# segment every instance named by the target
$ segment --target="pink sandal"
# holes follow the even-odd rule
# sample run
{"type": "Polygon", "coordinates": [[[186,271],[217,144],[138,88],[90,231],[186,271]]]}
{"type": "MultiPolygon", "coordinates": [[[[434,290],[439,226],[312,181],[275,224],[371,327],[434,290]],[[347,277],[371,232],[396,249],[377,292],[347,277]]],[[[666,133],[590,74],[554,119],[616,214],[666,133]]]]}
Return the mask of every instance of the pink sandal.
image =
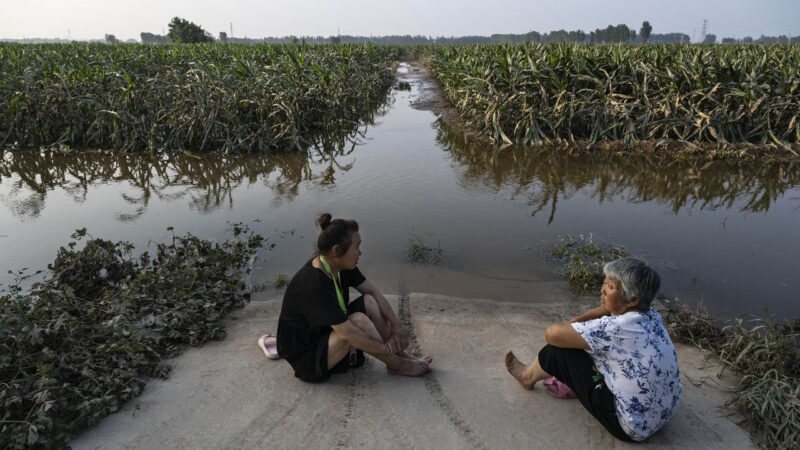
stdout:
{"type": "Polygon", "coordinates": [[[554,397],[564,399],[570,399],[577,398],[577,395],[573,392],[569,386],[559,380],[555,377],[551,377],[543,381],[543,383],[546,387],[548,394],[554,397]]]}
{"type": "Polygon", "coordinates": [[[275,360],[280,359],[277,348],[277,338],[274,334],[270,334],[265,335],[261,336],[258,340],[258,345],[267,358],[271,360],[275,360]]]}

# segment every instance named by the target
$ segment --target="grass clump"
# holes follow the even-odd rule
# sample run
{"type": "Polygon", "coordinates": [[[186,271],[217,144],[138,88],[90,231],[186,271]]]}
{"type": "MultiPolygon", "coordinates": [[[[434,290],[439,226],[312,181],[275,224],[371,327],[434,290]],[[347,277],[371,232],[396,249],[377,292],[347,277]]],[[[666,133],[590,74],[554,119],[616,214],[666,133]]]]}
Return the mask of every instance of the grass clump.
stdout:
{"type": "Polygon", "coordinates": [[[696,312],[679,302],[672,302],[667,317],[666,324],[673,338],[693,344],[706,351],[715,355],[727,366],[744,375],[742,381],[729,405],[737,409],[749,424],[754,442],[762,448],[800,448],[800,319],[778,322],[755,318],[753,327],[746,327],[742,319],[732,319],[729,325],[720,326],[703,310],[696,312]]]}
{"type": "Polygon", "coordinates": [[[623,247],[600,242],[590,233],[588,237],[581,234],[576,237],[564,234],[560,238],[560,243],[555,245],[551,251],[551,255],[555,257],[561,262],[562,266],[560,270],[563,275],[569,279],[570,284],[575,291],[581,294],[590,294],[598,292],[604,280],[603,267],[606,263],[629,255],[623,247]]]}
{"type": "Polygon", "coordinates": [[[135,258],[132,244],[91,238],[80,250],[76,242],[87,236],[85,228],[72,235],[75,240],[59,250],[44,279],[25,291],[18,283],[7,287],[0,300],[0,448],[63,447],[80,431],[120,408],[122,404],[140,393],[147,377],[165,377],[170,369],[163,359],[177,354],[187,345],[199,345],[211,339],[222,339],[226,334],[219,321],[233,308],[242,306],[250,299],[242,277],[248,270],[248,262],[262,244],[263,238],[240,226],[232,238],[221,243],[206,241],[189,234],[158,244],[152,257],[146,252],[135,258]]]}
{"type": "Polygon", "coordinates": [[[273,285],[277,288],[281,288],[286,286],[289,282],[289,278],[288,274],[284,273],[280,273],[275,276],[275,278],[273,281],[273,285]]]}
{"type": "Polygon", "coordinates": [[[440,246],[434,247],[430,246],[423,237],[412,231],[407,252],[408,259],[414,263],[420,263],[424,264],[428,263],[437,264],[441,261],[443,251],[440,246]]]}
{"type": "Polygon", "coordinates": [[[400,91],[409,91],[411,90],[411,86],[410,82],[400,81],[397,85],[396,89],[400,91]]]}

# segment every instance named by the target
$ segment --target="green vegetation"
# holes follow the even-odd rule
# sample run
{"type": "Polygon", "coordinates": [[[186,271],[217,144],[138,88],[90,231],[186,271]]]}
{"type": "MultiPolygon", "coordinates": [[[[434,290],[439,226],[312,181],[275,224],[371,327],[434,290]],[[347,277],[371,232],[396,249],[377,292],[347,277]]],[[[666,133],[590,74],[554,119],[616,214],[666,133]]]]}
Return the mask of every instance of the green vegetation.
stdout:
{"type": "MultiPolygon", "coordinates": [[[[240,225],[231,239],[219,244],[202,240],[192,235],[174,236],[170,242],[158,244],[153,258],[147,252],[137,257],[132,255],[134,248],[130,243],[90,239],[81,250],[75,241],[60,249],[49,269],[49,275],[26,291],[13,284],[0,298],[0,448],[44,447],[61,449],[77,433],[120,408],[121,404],[141,393],[146,377],[165,377],[170,369],[163,359],[179,352],[187,345],[199,345],[211,339],[222,339],[226,333],[219,322],[233,307],[242,307],[249,298],[242,279],[248,268],[248,262],[263,242],[263,238],[240,225]]],[[[77,241],[87,235],[84,228],[72,235],[77,241]]]]}
{"type": "MultiPolygon", "coordinates": [[[[692,344],[718,358],[722,363],[738,372],[743,378],[729,405],[741,413],[751,427],[753,441],[763,448],[800,448],[800,318],[781,323],[756,319],[752,327],[746,327],[742,319],[732,319],[729,325],[721,326],[704,311],[694,311],[681,302],[667,301],[668,308],[663,317],[672,339],[692,344]]],[[[598,243],[590,234],[588,238],[565,235],[553,249],[553,254],[564,263],[563,272],[574,286],[586,293],[597,293],[604,278],[602,267],[603,263],[628,255],[621,247],[598,243]]]]}
{"type": "Polygon", "coordinates": [[[400,81],[397,85],[396,89],[400,91],[409,91],[411,90],[411,86],[410,82],[400,81]]]}
{"type": "Polygon", "coordinates": [[[742,45],[711,46],[695,45],[630,45],[602,46],[525,44],[519,45],[444,47],[435,49],[431,64],[434,74],[442,83],[446,97],[456,106],[470,128],[497,142],[528,144],[556,142],[618,142],[628,146],[643,142],[659,144],[677,142],[690,146],[705,143],[717,146],[742,143],[774,145],[797,154],[800,137],[800,47],[787,45],[762,46],[742,45]]]}
{"type": "Polygon", "coordinates": [[[762,448],[800,448],[800,318],[780,323],[756,318],[752,327],[746,327],[741,319],[732,319],[730,324],[722,327],[704,311],[695,312],[683,304],[672,301],[665,321],[673,338],[690,343],[717,357],[726,365],[744,376],[741,383],[729,405],[735,407],[746,419],[751,428],[753,440],[762,448]]]}
{"type": "Polygon", "coordinates": [[[398,49],[368,45],[313,46],[307,45],[106,45],[102,44],[36,45],[0,44],[0,147],[24,148],[62,145],[81,148],[101,148],[125,151],[150,151],[179,150],[236,152],[305,149],[322,136],[329,138],[353,133],[384,101],[392,82],[391,65],[398,49]]]}
{"type": "Polygon", "coordinates": [[[629,255],[623,247],[599,242],[591,232],[588,236],[580,235],[576,238],[570,235],[562,235],[559,243],[552,248],[551,254],[560,260],[562,266],[561,271],[564,276],[569,279],[571,286],[580,294],[597,294],[600,290],[604,280],[603,267],[606,263],[629,255]]]}
{"type": "Polygon", "coordinates": [[[412,230],[407,253],[409,260],[414,263],[420,263],[425,264],[429,262],[435,265],[441,261],[442,253],[443,252],[440,246],[434,247],[430,246],[423,237],[417,234],[412,230]]]}
{"type": "Polygon", "coordinates": [[[273,285],[277,288],[281,288],[286,286],[290,280],[288,274],[284,273],[280,273],[275,276],[273,283],[273,285]]]}

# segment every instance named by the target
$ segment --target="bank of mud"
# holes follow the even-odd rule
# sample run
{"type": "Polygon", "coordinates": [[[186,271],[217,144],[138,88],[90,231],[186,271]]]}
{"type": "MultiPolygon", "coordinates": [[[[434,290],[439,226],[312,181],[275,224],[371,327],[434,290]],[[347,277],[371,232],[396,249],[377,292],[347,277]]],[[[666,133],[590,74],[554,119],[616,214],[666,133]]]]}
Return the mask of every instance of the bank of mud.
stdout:
{"type": "MultiPolygon", "coordinates": [[[[280,308],[280,291],[255,294],[253,302],[243,310],[233,312],[226,321],[227,339],[191,349],[173,361],[174,368],[170,379],[149,381],[143,394],[70,444],[77,449],[114,448],[319,448],[323,447],[414,448],[632,448],[636,445],[615,440],[577,401],[551,398],[540,386],[527,392],[507,373],[502,361],[505,350],[512,349],[526,362],[544,345],[544,330],[551,322],[562,321],[593,305],[594,299],[577,299],[567,302],[527,304],[468,299],[417,293],[389,297],[413,338],[414,350],[434,357],[431,373],[419,379],[388,375],[381,363],[370,357],[364,368],[336,375],[324,384],[306,384],[295,378],[286,361],[267,361],[256,344],[257,337],[275,329],[280,308]]],[[[694,347],[677,344],[684,394],[673,421],[646,441],[648,446],[658,448],[752,448],[748,434],[724,406],[738,380],[735,375],[723,371],[694,347]]]]}

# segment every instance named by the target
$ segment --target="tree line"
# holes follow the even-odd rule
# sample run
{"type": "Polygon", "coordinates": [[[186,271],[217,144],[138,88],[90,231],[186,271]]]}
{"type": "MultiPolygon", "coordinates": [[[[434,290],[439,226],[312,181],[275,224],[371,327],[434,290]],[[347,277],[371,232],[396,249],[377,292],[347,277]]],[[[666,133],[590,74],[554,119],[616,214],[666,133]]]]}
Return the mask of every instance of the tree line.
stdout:
{"type": "MultiPolygon", "coordinates": [[[[198,25],[175,16],[170,23],[168,35],[159,35],[147,32],[140,33],[141,42],[146,44],[175,43],[219,42],[226,43],[279,43],[304,42],[311,44],[339,43],[344,44],[370,43],[391,45],[436,44],[499,44],[533,42],[538,43],[576,43],[599,44],[636,43],[670,44],[691,42],[690,35],[683,33],[652,33],[653,29],[649,21],[644,21],[638,31],[623,24],[611,25],[588,32],[581,30],[568,31],[563,29],[545,33],[534,31],[522,34],[495,34],[488,36],[437,37],[417,35],[360,36],[355,35],[323,36],[293,36],[255,38],[235,38],[222,31],[216,40],[213,35],[198,25]]],[[[758,38],[746,37],[741,39],[723,38],[722,43],[790,44],[800,43],[800,36],[791,37],[784,35],[772,37],[763,35],[758,38]]],[[[713,34],[705,34],[702,43],[713,44],[717,42],[717,36],[713,34]]],[[[106,35],[106,41],[112,43],[116,41],[113,35],[106,35]]]]}

